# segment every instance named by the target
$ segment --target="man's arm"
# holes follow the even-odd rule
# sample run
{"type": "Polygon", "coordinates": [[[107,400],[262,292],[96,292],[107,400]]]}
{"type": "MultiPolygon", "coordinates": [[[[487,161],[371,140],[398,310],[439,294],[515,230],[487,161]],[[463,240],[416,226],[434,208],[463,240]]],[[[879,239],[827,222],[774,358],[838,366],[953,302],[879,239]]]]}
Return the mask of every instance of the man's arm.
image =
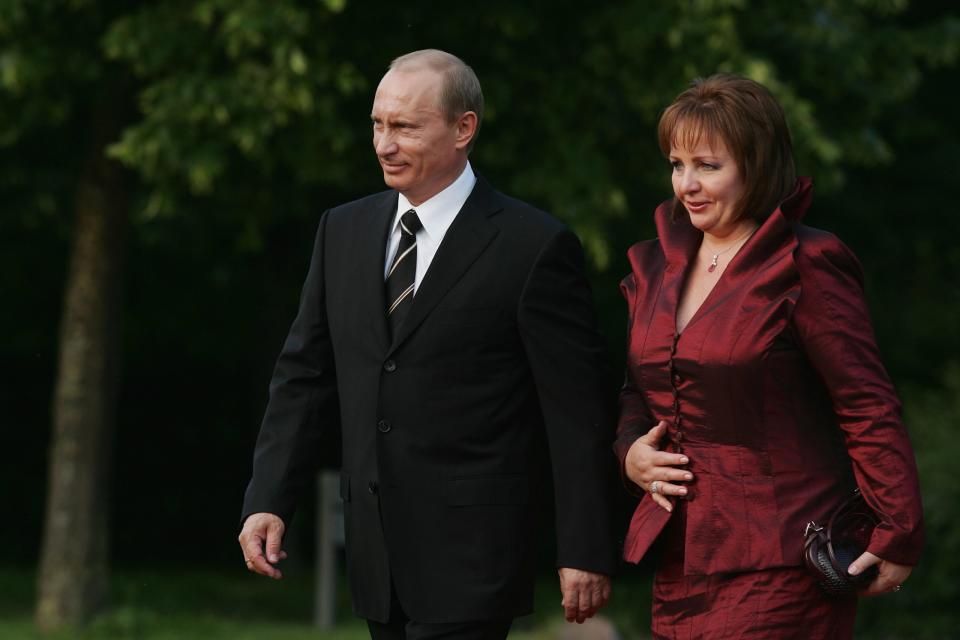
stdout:
{"type": "Polygon", "coordinates": [[[606,351],[597,327],[592,295],[585,277],[582,250],[576,236],[568,230],[561,230],[547,243],[537,260],[522,293],[518,318],[521,336],[538,392],[549,444],[555,489],[557,544],[563,602],[567,619],[581,622],[605,604],[610,592],[609,577],[615,567],[614,539],[611,528],[611,481],[613,459],[609,452],[612,440],[612,394],[608,384],[606,351]]]}
{"type": "Polygon", "coordinates": [[[280,577],[275,569],[257,561],[257,548],[262,559],[264,546],[269,562],[271,554],[281,560],[280,539],[294,512],[297,501],[311,481],[326,434],[338,426],[339,414],[333,354],[326,312],[324,282],[324,249],[326,225],[329,213],[325,213],[319,224],[308,274],[302,290],[298,313],[291,327],[275,367],[270,386],[270,397],[255,448],[252,478],[246,490],[242,513],[243,531],[241,535],[245,559],[272,577],[280,577]]]}

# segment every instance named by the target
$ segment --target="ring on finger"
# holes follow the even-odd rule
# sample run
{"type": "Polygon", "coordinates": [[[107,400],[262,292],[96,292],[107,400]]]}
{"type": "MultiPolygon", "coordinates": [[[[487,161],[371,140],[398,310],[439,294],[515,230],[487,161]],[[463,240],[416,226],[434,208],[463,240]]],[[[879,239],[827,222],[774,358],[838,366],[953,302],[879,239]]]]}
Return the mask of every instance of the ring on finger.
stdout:
{"type": "Polygon", "coordinates": [[[657,480],[650,484],[649,492],[652,494],[656,494],[660,492],[661,485],[661,481],[657,480]]]}

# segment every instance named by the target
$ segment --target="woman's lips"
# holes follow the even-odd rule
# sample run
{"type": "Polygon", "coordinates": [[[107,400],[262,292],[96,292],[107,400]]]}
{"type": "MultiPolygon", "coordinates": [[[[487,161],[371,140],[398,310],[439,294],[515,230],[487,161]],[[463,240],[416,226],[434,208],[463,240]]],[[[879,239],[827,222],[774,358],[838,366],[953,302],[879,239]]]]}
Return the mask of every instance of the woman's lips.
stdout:
{"type": "Polygon", "coordinates": [[[709,208],[710,202],[685,202],[684,205],[690,212],[695,213],[700,213],[709,208]]]}

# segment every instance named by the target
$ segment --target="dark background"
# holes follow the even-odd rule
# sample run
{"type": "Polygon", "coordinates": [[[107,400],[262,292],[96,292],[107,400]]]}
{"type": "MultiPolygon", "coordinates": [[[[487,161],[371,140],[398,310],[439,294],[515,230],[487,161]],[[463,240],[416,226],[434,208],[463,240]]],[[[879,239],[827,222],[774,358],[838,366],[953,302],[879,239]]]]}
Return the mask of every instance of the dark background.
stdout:
{"type": "MultiPolygon", "coordinates": [[[[668,169],[655,144],[657,114],[694,77],[720,71],[743,73],[767,84],[783,103],[791,123],[801,173],[812,176],[818,192],[806,223],[837,233],[861,257],[880,350],[899,390],[920,465],[930,541],[925,559],[898,602],[867,605],[872,621],[920,630],[950,629],[960,554],[954,428],[960,415],[960,317],[957,88],[958,19],[951,3],[758,3],[524,2],[490,2],[438,10],[433,3],[283,2],[35,3],[0,7],[0,48],[20,56],[20,81],[2,75],[0,149],[0,477],[8,523],[0,529],[0,564],[30,568],[37,562],[43,522],[51,398],[76,185],[89,133],[84,115],[108,77],[126,76],[130,108],[123,142],[111,151],[129,170],[131,208],[124,273],[123,368],[111,485],[112,557],[115,566],[165,565],[235,568],[237,520],[273,362],[293,316],[319,215],[325,208],[383,188],[370,142],[369,113],[373,90],[392,57],[427,46],[449,50],[473,65],[484,87],[489,110],[471,163],[500,189],[556,213],[578,231],[588,251],[594,290],[614,369],[622,369],[626,310],[616,285],[628,269],[624,254],[630,243],[653,236],[652,210],[670,194],[668,169]],[[244,73],[251,68],[268,70],[261,82],[244,73]]],[[[311,530],[308,510],[289,540],[301,563],[309,563],[311,530]]],[[[627,570],[625,580],[646,578],[642,570],[627,570]]]]}

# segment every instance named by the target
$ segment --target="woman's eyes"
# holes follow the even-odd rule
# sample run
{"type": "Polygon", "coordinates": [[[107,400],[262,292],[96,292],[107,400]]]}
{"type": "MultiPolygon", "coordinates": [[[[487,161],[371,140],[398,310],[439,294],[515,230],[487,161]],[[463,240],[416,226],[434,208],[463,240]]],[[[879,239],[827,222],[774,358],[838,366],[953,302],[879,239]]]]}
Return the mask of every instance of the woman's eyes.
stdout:
{"type": "MultiPolygon", "coordinates": [[[[715,171],[721,168],[719,165],[712,163],[702,162],[697,163],[697,168],[706,171],[715,171]]],[[[684,166],[683,162],[679,161],[673,161],[670,163],[674,172],[678,172],[683,170],[684,166]]]]}

